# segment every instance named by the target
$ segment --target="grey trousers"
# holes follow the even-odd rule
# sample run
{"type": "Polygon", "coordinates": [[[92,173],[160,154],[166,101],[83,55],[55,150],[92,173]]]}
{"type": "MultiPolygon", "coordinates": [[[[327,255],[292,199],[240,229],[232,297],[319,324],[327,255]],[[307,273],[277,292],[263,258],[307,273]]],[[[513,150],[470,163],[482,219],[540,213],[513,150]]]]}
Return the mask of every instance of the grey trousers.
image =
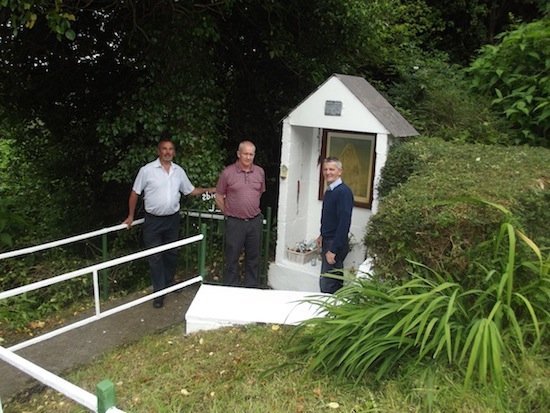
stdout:
{"type": "Polygon", "coordinates": [[[245,252],[244,279],[244,287],[259,288],[259,259],[260,255],[261,215],[259,215],[254,218],[246,220],[230,217],[226,219],[225,234],[226,238],[225,243],[225,268],[223,276],[223,284],[230,286],[240,286],[239,258],[244,247],[245,252]]]}

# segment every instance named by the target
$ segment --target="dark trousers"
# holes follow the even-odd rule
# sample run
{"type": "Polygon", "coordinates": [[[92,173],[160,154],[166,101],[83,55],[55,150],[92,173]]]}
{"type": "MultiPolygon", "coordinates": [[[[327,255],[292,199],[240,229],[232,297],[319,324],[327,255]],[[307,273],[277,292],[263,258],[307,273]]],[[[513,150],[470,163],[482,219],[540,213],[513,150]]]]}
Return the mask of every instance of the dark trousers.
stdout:
{"type": "Polygon", "coordinates": [[[226,238],[225,243],[225,270],[223,276],[223,284],[230,286],[240,286],[239,263],[239,258],[243,247],[245,251],[245,264],[244,287],[259,288],[259,264],[260,250],[261,220],[260,215],[256,217],[248,220],[244,220],[228,217],[226,221],[225,234],[226,238]]]}
{"type": "Polygon", "coordinates": [[[323,274],[330,274],[343,275],[344,261],[349,251],[349,247],[347,244],[335,257],[336,262],[333,266],[329,264],[326,259],[326,254],[330,249],[332,243],[332,239],[327,239],[323,238],[322,247],[322,260],[320,282],[320,289],[322,293],[329,293],[331,294],[335,292],[343,286],[343,280],[341,280],[323,276],[323,274]]]}
{"type": "MultiPolygon", "coordinates": [[[[179,213],[168,216],[157,216],[146,213],[143,228],[143,233],[144,243],[146,248],[152,248],[179,240],[180,224],[181,218],[179,213]]],[[[160,253],[149,256],[148,260],[153,289],[154,292],[158,291],[167,287],[173,282],[177,265],[177,249],[171,249],[160,253]]]]}

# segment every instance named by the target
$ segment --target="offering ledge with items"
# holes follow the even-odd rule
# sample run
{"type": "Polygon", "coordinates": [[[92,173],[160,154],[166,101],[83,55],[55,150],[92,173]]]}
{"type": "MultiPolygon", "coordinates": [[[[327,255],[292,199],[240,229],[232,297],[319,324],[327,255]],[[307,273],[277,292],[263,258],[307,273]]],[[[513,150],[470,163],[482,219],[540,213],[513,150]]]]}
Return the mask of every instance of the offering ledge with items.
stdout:
{"type": "Polygon", "coordinates": [[[289,261],[301,264],[311,263],[312,267],[317,264],[316,260],[320,259],[320,248],[317,247],[316,239],[312,239],[314,240],[306,241],[304,240],[296,243],[293,248],[287,248],[287,257],[289,261]]]}

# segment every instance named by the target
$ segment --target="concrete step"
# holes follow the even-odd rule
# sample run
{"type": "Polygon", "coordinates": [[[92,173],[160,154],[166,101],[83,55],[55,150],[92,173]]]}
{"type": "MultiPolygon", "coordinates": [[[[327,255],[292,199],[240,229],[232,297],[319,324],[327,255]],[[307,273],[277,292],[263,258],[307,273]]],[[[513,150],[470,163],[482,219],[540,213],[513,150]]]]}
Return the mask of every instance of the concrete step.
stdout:
{"type": "Polygon", "coordinates": [[[321,315],[318,305],[304,302],[304,300],[312,298],[319,298],[320,293],[278,290],[267,290],[202,284],[196,294],[185,316],[187,334],[198,331],[214,329],[227,326],[260,323],[295,325],[303,321],[321,315]]]}

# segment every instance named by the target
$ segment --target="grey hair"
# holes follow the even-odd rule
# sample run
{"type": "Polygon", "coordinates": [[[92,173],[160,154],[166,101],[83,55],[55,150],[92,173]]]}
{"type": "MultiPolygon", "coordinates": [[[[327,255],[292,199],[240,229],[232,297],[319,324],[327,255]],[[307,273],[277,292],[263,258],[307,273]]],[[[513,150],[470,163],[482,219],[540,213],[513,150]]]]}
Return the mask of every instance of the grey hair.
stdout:
{"type": "Polygon", "coordinates": [[[251,141],[247,140],[244,141],[240,142],[238,147],[238,151],[241,152],[243,146],[246,145],[251,145],[254,149],[254,153],[256,149],[256,147],[251,141]]]}
{"type": "Polygon", "coordinates": [[[341,170],[343,169],[342,164],[342,163],[337,157],[329,156],[323,160],[323,164],[330,163],[335,163],[338,169],[341,170]]]}

